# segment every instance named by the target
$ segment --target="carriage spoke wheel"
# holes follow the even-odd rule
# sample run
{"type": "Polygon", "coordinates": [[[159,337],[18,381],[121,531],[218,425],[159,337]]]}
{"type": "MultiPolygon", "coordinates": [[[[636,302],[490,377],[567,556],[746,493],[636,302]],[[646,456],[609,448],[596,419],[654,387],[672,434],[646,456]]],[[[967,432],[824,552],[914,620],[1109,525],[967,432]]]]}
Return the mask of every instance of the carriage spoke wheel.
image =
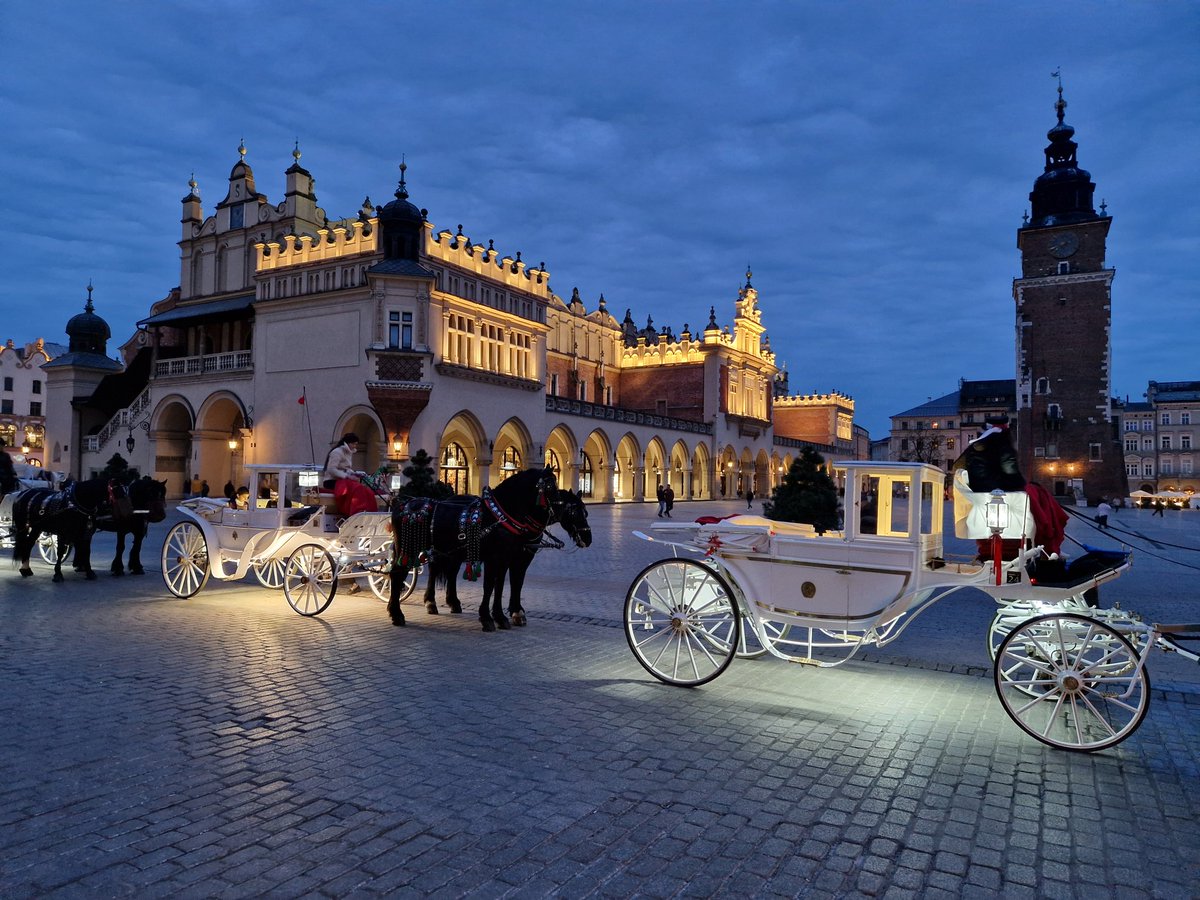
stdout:
{"type": "Polygon", "coordinates": [[[319,544],[305,544],[295,550],[287,559],[284,570],[283,587],[287,601],[294,611],[304,616],[315,616],[324,611],[333,600],[337,586],[337,567],[331,555],[319,544]]]}
{"type": "Polygon", "coordinates": [[[39,537],[37,546],[40,557],[47,565],[55,565],[68,560],[72,553],[73,549],[70,545],[60,559],[58,541],[55,535],[43,532],[39,537]]]}
{"type": "Polygon", "coordinates": [[[1133,645],[1119,631],[1085,615],[1054,613],[1033,618],[1015,626],[998,648],[994,674],[995,686],[1002,705],[1017,725],[1037,740],[1060,749],[1091,752],[1117,745],[1136,730],[1147,713],[1150,696],[1150,679],[1133,645]]]}
{"type": "Polygon", "coordinates": [[[202,531],[195,523],[185,521],[172,527],[166,536],[161,555],[161,567],[165,585],[171,593],[180,598],[188,599],[204,587],[210,577],[210,565],[206,541],[202,531]]]}
{"type": "Polygon", "coordinates": [[[253,565],[253,572],[256,578],[262,586],[270,589],[277,590],[283,587],[284,579],[285,560],[274,558],[269,558],[253,565]]]}
{"type": "Polygon", "coordinates": [[[679,686],[697,686],[707,683],[725,671],[742,645],[742,617],[729,586],[719,574],[695,560],[669,559],[651,564],[635,578],[627,593],[624,610],[624,629],[630,647],[640,664],[662,682],[679,686]]]}

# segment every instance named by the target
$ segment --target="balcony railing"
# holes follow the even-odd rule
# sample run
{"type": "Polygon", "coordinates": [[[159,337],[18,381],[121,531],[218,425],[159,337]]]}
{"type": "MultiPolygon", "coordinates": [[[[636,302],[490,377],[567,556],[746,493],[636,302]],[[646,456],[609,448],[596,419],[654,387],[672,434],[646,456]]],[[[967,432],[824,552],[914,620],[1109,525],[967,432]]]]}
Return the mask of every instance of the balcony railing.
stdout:
{"type": "Polygon", "coordinates": [[[160,378],[180,377],[241,371],[249,371],[253,369],[253,357],[250,349],[231,352],[160,360],[155,363],[154,377],[160,378]]]}
{"type": "Polygon", "coordinates": [[[148,386],[133,402],[129,407],[121,410],[95,435],[84,437],[84,451],[89,452],[96,452],[106,445],[111,438],[123,429],[127,430],[139,422],[145,415],[150,403],[150,391],[148,386]]]}

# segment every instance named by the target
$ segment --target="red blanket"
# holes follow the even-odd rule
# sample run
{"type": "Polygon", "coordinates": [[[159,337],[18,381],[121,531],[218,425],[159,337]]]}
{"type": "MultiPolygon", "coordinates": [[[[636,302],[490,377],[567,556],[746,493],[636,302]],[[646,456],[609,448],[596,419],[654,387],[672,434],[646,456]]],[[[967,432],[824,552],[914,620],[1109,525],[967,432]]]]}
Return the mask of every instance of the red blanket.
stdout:
{"type": "Polygon", "coordinates": [[[1028,496],[1030,509],[1034,519],[1036,532],[1036,542],[1044,548],[1047,553],[1059,553],[1065,536],[1065,530],[1068,519],[1067,514],[1046,489],[1036,483],[1028,483],[1025,489],[1028,496]]]}

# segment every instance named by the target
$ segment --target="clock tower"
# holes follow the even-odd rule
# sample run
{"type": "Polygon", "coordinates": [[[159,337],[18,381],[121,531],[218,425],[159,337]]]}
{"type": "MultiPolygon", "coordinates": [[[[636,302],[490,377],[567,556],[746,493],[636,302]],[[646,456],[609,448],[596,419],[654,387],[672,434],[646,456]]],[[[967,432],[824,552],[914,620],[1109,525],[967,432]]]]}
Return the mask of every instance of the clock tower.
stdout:
{"type": "Polygon", "coordinates": [[[1073,128],[1064,122],[1065,103],[1060,80],[1056,104],[1057,122],[1049,131],[1045,167],[1030,193],[1031,213],[1016,234],[1021,258],[1021,276],[1013,282],[1016,318],[1017,443],[1021,472],[1068,502],[1074,497],[1093,503],[1128,492],[1112,408],[1111,369],[1111,286],[1115,271],[1105,265],[1106,241],[1111,221],[1102,202],[1099,215],[1093,205],[1094,186],[1089,173],[1078,166],[1073,128]]]}

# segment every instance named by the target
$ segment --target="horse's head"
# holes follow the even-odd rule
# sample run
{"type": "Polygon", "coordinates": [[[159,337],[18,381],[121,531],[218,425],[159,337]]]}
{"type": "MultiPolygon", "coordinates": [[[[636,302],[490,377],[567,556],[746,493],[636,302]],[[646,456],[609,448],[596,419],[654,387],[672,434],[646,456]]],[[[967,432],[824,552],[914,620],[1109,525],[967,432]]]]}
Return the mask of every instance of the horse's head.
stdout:
{"type": "Polygon", "coordinates": [[[592,541],[592,534],[588,520],[588,515],[582,494],[559,488],[554,493],[551,504],[553,520],[559,523],[580,548],[589,547],[592,541]]]}
{"type": "Polygon", "coordinates": [[[157,481],[149,476],[144,477],[131,483],[127,489],[129,498],[135,511],[146,510],[146,517],[149,522],[159,522],[166,518],[166,481],[157,481]]]}

